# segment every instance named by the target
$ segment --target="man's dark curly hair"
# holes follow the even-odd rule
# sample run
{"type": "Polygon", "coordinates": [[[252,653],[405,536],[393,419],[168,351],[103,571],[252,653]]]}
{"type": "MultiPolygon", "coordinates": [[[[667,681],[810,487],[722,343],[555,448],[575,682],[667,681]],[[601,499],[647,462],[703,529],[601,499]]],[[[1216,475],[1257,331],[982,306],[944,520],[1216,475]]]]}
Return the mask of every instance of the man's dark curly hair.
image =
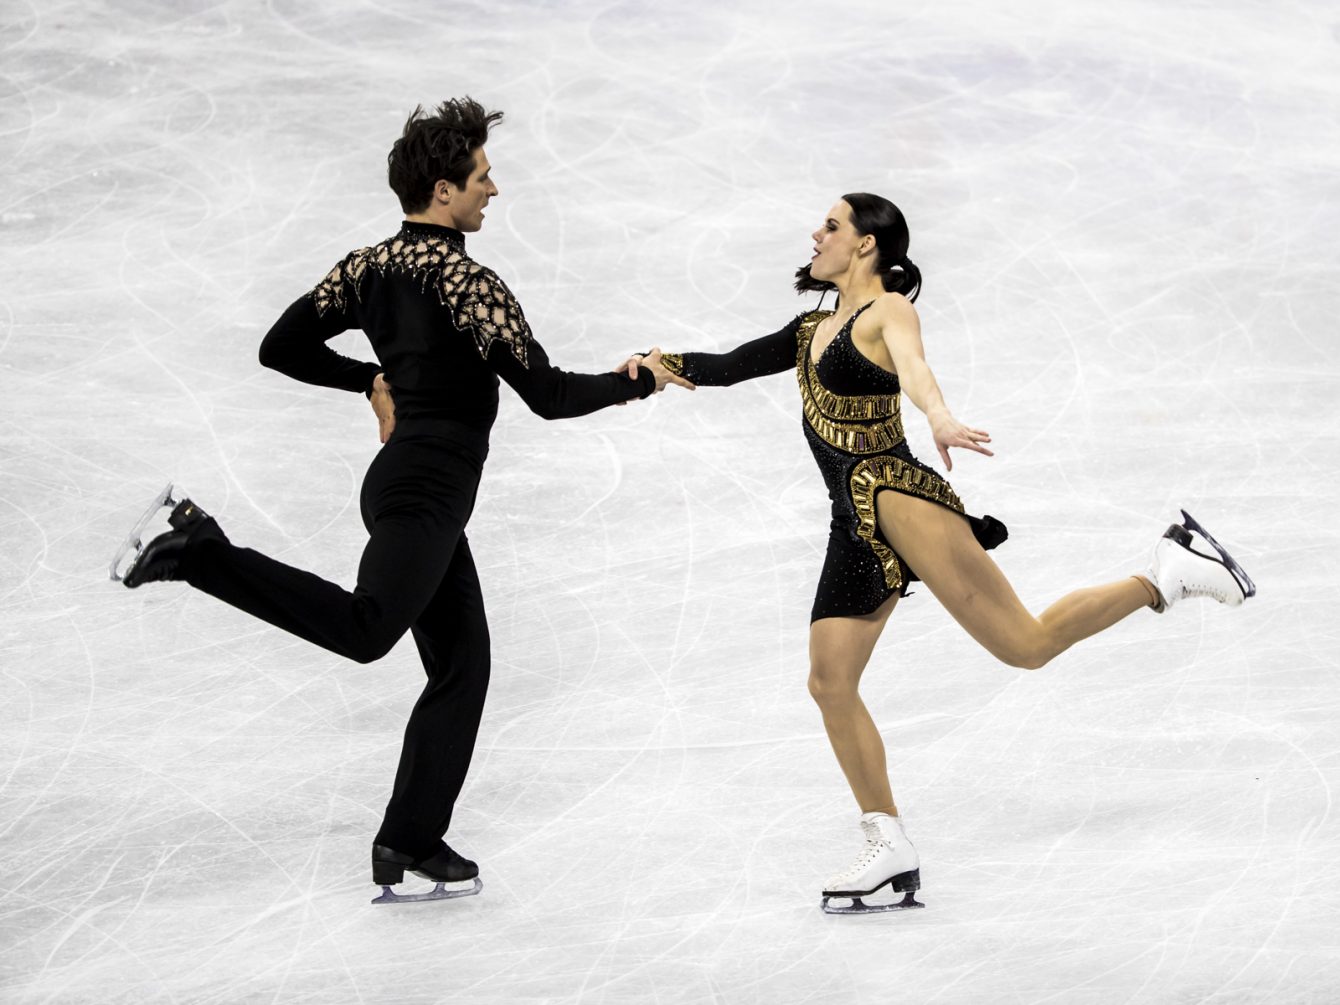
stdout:
{"type": "Polygon", "coordinates": [[[461,188],[468,179],[474,163],[474,151],[486,143],[491,126],[503,119],[502,111],[486,112],[483,106],[468,96],[443,101],[430,116],[418,105],[406,122],[401,138],[395,142],[388,156],[388,183],[399,199],[402,209],[408,214],[421,212],[429,206],[436,182],[444,179],[461,188]]]}

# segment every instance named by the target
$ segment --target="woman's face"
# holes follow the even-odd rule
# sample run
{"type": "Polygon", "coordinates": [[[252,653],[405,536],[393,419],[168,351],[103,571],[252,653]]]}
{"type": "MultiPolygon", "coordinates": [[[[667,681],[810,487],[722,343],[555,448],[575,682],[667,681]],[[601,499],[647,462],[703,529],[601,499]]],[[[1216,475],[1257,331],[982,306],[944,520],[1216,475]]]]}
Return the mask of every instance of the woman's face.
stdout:
{"type": "Polygon", "coordinates": [[[844,200],[840,200],[829,210],[824,222],[812,235],[814,242],[814,254],[810,263],[811,276],[816,280],[829,281],[846,273],[866,236],[858,234],[851,220],[851,207],[844,200]]]}

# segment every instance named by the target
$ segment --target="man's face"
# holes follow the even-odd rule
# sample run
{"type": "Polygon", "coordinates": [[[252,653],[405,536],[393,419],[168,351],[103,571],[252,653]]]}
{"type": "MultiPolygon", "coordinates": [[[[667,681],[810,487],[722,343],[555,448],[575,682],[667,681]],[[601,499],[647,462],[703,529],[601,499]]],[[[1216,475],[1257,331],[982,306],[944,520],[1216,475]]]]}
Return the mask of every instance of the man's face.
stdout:
{"type": "Polygon", "coordinates": [[[452,193],[448,206],[455,228],[463,232],[477,232],[482,226],[484,210],[490,199],[499,193],[490,176],[491,166],[482,146],[474,150],[474,165],[463,187],[458,188],[451,182],[447,183],[452,193]]]}

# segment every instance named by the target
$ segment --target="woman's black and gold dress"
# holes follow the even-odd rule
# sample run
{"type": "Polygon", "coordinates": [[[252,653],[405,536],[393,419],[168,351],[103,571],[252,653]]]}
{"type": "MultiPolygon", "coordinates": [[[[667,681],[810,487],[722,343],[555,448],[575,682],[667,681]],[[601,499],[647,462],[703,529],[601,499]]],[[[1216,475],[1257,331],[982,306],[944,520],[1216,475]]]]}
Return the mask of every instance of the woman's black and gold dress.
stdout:
{"type": "Polygon", "coordinates": [[[965,516],[982,547],[992,549],[1007,538],[1006,527],[993,517],[970,517],[948,482],[913,456],[904,437],[900,411],[900,380],[863,355],[851,341],[852,325],[869,304],[854,312],[816,361],[811,358],[811,345],[818,324],[833,313],[821,310],[802,314],[777,333],[749,342],[726,354],[692,353],[663,355],[663,362],[669,370],[699,385],[729,385],[794,367],[801,393],[805,435],[827,485],[833,508],[827,552],[810,619],[856,616],[871,613],[894,593],[902,594],[918,576],[894,550],[877,525],[875,499],[880,491],[891,490],[927,499],[965,516]]]}

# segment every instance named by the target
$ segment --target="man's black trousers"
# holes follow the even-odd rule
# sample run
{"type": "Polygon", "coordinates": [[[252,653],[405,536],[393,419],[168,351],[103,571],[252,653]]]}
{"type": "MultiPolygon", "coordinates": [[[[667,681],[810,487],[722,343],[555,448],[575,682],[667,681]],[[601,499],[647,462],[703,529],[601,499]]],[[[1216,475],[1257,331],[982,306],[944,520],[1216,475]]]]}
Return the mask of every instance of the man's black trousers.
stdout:
{"type": "Polygon", "coordinates": [[[478,578],[464,531],[473,507],[482,466],[480,454],[446,436],[415,431],[414,423],[400,426],[369,467],[361,491],[361,513],[371,537],[362,555],[354,592],[208,533],[195,534],[182,559],[181,574],[191,585],[299,637],[363,664],[383,657],[408,629],[412,633],[429,679],[408,720],[394,789],[375,842],[419,858],[432,856],[448,826],[471,759],[489,681],[490,641],[478,578]]]}

